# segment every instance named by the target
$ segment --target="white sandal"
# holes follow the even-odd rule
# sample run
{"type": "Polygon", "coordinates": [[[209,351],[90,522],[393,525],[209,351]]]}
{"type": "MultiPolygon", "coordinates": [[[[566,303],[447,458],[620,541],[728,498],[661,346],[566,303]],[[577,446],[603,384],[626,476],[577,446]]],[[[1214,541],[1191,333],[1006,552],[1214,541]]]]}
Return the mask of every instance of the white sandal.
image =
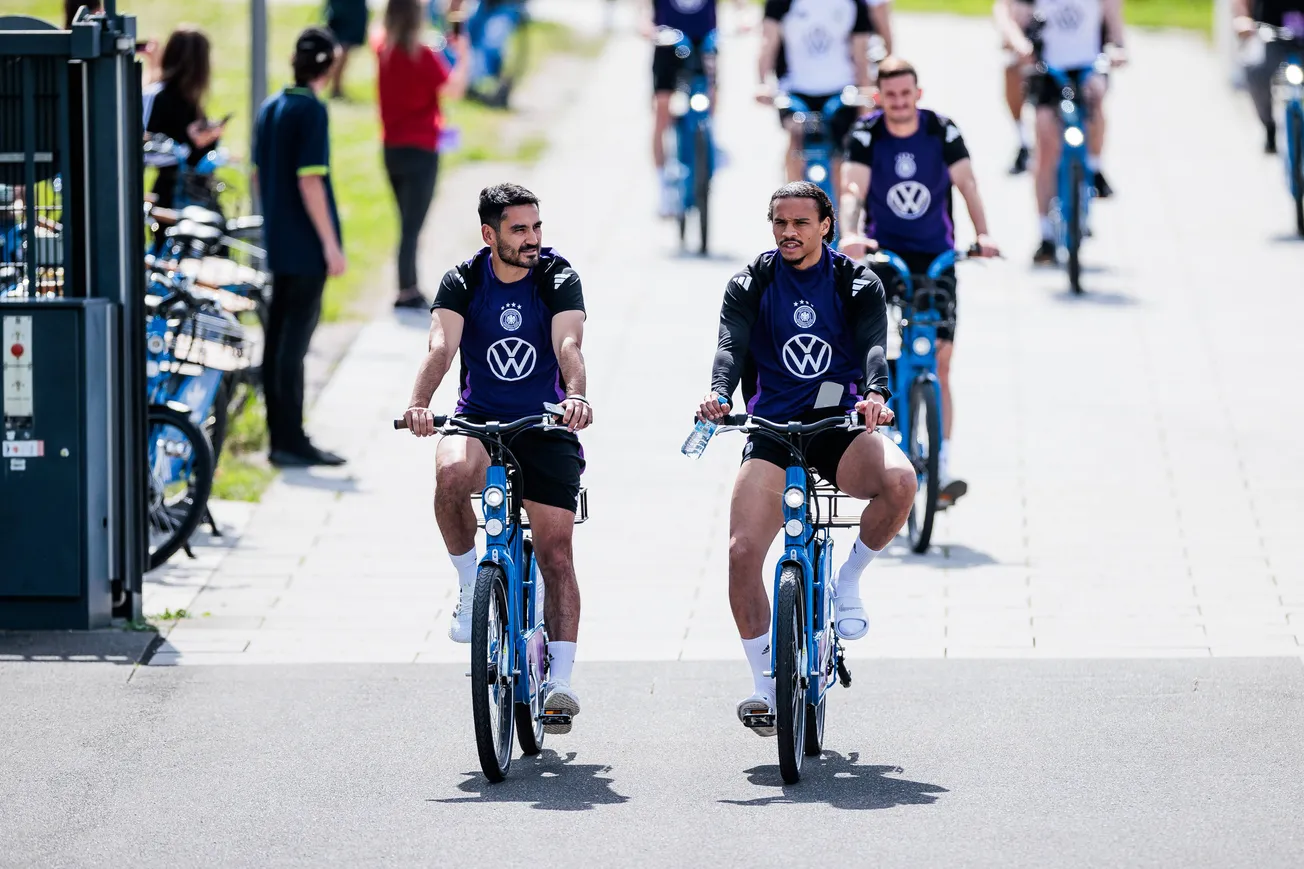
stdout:
{"type": "Polygon", "coordinates": [[[835,628],[837,635],[844,640],[857,640],[862,638],[867,634],[869,625],[867,614],[860,598],[856,597],[834,597],[835,628]]]}

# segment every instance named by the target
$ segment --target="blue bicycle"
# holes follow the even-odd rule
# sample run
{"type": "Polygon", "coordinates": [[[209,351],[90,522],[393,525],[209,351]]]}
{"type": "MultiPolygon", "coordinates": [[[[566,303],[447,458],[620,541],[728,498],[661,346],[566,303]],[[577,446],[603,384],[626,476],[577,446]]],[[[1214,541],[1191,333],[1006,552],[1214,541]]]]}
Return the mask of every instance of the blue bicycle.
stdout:
{"type": "MultiPolygon", "coordinates": [[[[507,423],[489,422],[478,424],[456,417],[434,416],[434,423],[440,435],[473,437],[483,443],[490,457],[485,486],[479,497],[486,539],[485,553],[480,562],[473,599],[471,653],[472,707],[477,748],[482,771],[491,782],[503,781],[511,765],[513,730],[525,756],[541,752],[547,725],[570,725],[570,715],[545,712],[543,708],[547,683],[548,637],[544,617],[544,582],[535,560],[528,522],[519,497],[518,466],[503,438],[528,428],[552,429],[565,412],[555,404],[544,404],[544,413],[507,423]]],[[[577,506],[576,525],[587,520],[587,493],[582,489],[577,506]]],[[[395,429],[407,428],[404,420],[394,420],[395,429]]]]}
{"type": "Polygon", "coordinates": [[[915,275],[900,256],[887,250],[871,256],[871,264],[884,281],[889,301],[889,339],[888,352],[892,391],[889,405],[896,417],[893,438],[910,459],[917,473],[918,487],[915,502],[909,515],[907,529],[912,551],[920,555],[928,551],[936,515],[941,508],[940,451],[943,427],[940,381],[937,376],[936,348],[939,328],[955,326],[954,265],[976,254],[972,252],[946,251],[934,259],[924,275],[915,275]]]}
{"type": "Polygon", "coordinates": [[[1289,191],[1294,203],[1297,232],[1304,237],[1304,34],[1288,28],[1279,28],[1265,24],[1258,24],[1258,34],[1264,42],[1281,42],[1288,46],[1289,54],[1278,75],[1276,89],[1284,104],[1284,127],[1286,135],[1285,164],[1289,191]]]}
{"type": "MultiPolygon", "coordinates": [[[[827,100],[823,106],[812,107],[799,97],[791,94],[779,94],[773,103],[780,111],[792,111],[791,121],[802,131],[802,147],[801,154],[806,179],[820,187],[836,206],[838,200],[836,180],[833,176],[833,159],[840,151],[841,143],[834,141],[832,134],[834,119],[839,112],[849,107],[860,107],[862,103],[858,88],[851,86],[827,100]]],[[[832,244],[837,244],[836,233],[832,244]]]]}
{"type": "Polygon", "coordinates": [[[1094,179],[1087,167],[1087,130],[1089,115],[1084,96],[1088,82],[1101,71],[1095,68],[1085,70],[1079,77],[1046,64],[1042,58],[1043,42],[1040,35],[1044,20],[1035,20],[1029,29],[1029,36],[1034,46],[1036,62],[1035,73],[1049,78],[1061,94],[1058,110],[1061,124],[1061,151],[1057,171],[1056,194],[1051,204],[1050,216],[1055,228],[1057,246],[1066,253],[1070,291],[1075,294],[1082,294],[1080,250],[1083,240],[1088,234],[1090,204],[1095,195],[1094,179]]]}
{"type": "Polygon", "coordinates": [[[671,46],[681,62],[676,91],[672,94],[669,107],[674,123],[671,128],[675,141],[665,152],[675,155],[673,171],[680,193],[677,219],[681,246],[685,245],[689,212],[696,210],[698,216],[700,252],[704,256],[708,253],[710,187],[715,168],[715,149],[712,126],[712,98],[715,74],[716,36],[714,30],[705,37],[699,48],[679,30],[660,26],[655,37],[656,45],[671,46]]]}
{"type": "Polygon", "coordinates": [[[837,679],[846,688],[852,681],[834,625],[833,550],[830,528],[859,526],[859,509],[853,506],[844,513],[838,507],[851,501],[829,483],[816,482],[802,451],[803,438],[829,430],[865,431],[855,412],[810,423],[778,423],[743,414],[724,417],[717,431],[740,431],[756,436],[773,438],[784,445],[791,455],[782,501],[784,525],[784,550],[777,565],[773,600],[771,670],[776,682],[776,713],[746,714],[743,723],[749,727],[777,729],[780,770],[783,780],[790,784],[799,781],[804,756],[819,756],[823,746],[827,694],[837,679]]]}

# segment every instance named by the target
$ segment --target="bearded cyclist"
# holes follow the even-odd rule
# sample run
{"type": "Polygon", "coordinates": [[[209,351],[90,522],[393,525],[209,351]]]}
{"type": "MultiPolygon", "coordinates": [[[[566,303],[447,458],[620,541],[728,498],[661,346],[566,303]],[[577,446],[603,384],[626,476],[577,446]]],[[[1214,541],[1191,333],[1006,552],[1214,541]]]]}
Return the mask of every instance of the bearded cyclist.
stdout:
{"type": "MultiPolygon", "coordinates": [[[[885,346],[887,319],[882,284],[870,270],[829,248],[834,222],[832,202],[818,186],[807,181],[786,184],[771,196],[768,216],[777,246],[734,276],[726,287],[710,391],[699,406],[699,417],[716,420],[728,412],[735,388],[741,383],[748,413],[773,421],[812,421],[847,414],[852,408],[864,415],[867,431],[828,430],[807,438],[803,452],[820,476],[854,498],[872,500],[863,513],[858,536],[837,575],[835,593],[836,629],[841,637],[855,640],[867,634],[868,620],[859,592],[861,574],[903,527],[916,493],[916,475],[905,454],[874,428],[894,418],[886,403],[889,393],[885,346]]],[[[747,443],[733,491],[730,520],[729,593],[731,606],[753,677],[753,694],[738,705],[738,715],[775,712],[775,679],[767,676],[771,610],[761,572],[766,553],[782,525],[781,496],[790,455],[784,448],[761,436],[747,443]]],[[[773,736],[774,728],[765,728],[759,735],[773,736]]]]}
{"type": "MultiPolygon", "coordinates": [[[[1106,122],[1104,107],[1106,76],[1090,74],[1103,52],[1114,66],[1126,64],[1121,0],[1034,0],[1034,16],[1046,22],[1041,32],[1042,58],[1047,65],[1067,72],[1078,85],[1086,78],[1083,94],[1088,112],[1087,170],[1091,173],[1097,196],[1104,198],[1113,194],[1101,171],[1106,122]]],[[[1061,125],[1057,107],[1061,99],[1058,85],[1047,75],[1036,75],[1029,82],[1030,99],[1036,107],[1035,182],[1041,241],[1032,261],[1039,265],[1055,264],[1057,256],[1054,225],[1049,215],[1056,188],[1056,172],[1060,156],[1061,125]]],[[[1005,38],[1025,66],[1034,63],[1034,45],[1017,21],[1016,0],[1001,0],[1005,10],[998,16],[1005,38]]]]}
{"type": "MultiPolygon", "coordinates": [[[[842,250],[857,260],[880,245],[901,256],[913,274],[925,274],[935,257],[955,247],[952,207],[952,187],[960,190],[975,228],[980,255],[999,256],[999,248],[989,236],[984,209],[967,148],[958,127],[949,119],[917,105],[922,94],[915,69],[901,58],[889,57],[880,64],[878,101],[882,109],[857,122],[848,137],[848,150],[844,164],[841,214],[849,236],[842,241],[842,250]],[[861,231],[861,213],[867,213],[866,238],[854,235],[861,231]]],[[[949,476],[949,448],[953,419],[950,373],[955,326],[938,328],[936,358],[942,408],[943,430],[939,458],[940,506],[948,506],[967,492],[967,483],[949,476]]],[[[954,270],[947,274],[954,287],[954,270]]]]}
{"type": "MultiPolygon", "coordinates": [[[[514,184],[499,184],[480,192],[479,213],[485,249],[444,275],[433,303],[428,354],[419,371],[405,418],[409,432],[420,438],[436,433],[429,404],[457,352],[462,363],[456,414],[474,422],[507,422],[542,412],[545,401],[562,404],[567,431],[525,430],[506,439],[518,466],[521,498],[530,520],[535,556],[546,583],[545,620],[549,637],[549,676],[544,708],[577,715],[580,701],[570,686],[580,614],[580,596],[573,565],[572,538],[584,459],[576,433],[592,423],[592,411],[585,396],[586,368],[581,349],[586,314],[580,279],[570,264],[553,250],[542,246],[538,199],[529,191],[514,184]]],[[[479,440],[453,436],[440,441],[436,455],[435,517],[459,580],[459,597],[448,634],[454,642],[469,643],[478,558],[475,547],[476,522],[470,495],[484,488],[489,456],[479,440]]],[[[549,732],[569,732],[569,725],[549,725],[549,732]]]]}
{"type": "MultiPolygon", "coordinates": [[[[829,99],[850,87],[859,87],[866,96],[871,85],[869,41],[873,28],[868,0],[766,0],[763,24],[762,45],[758,66],[759,80],[757,101],[772,106],[778,90],[800,98],[812,111],[819,112],[829,99]]],[[[785,173],[789,182],[803,179],[805,171],[801,156],[803,137],[801,126],[793,122],[791,109],[780,109],[780,121],[789,133],[790,141],[785,160],[785,173]]],[[[836,152],[859,112],[856,106],[845,106],[833,118],[830,133],[836,152]]],[[[834,159],[832,169],[834,178],[839,177],[838,158],[834,159]]],[[[875,7],[886,9],[883,0],[877,0],[875,7]]]]}

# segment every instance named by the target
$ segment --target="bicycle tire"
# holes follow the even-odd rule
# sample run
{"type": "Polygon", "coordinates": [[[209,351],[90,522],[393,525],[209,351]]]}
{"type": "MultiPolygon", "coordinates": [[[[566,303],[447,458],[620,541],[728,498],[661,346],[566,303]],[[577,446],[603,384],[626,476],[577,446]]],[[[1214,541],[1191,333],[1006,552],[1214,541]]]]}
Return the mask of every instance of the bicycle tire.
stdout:
{"type": "Polygon", "coordinates": [[[1069,200],[1067,204],[1067,268],[1071,293],[1082,294],[1080,252],[1083,235],[1082,219],[1083,201],[1083,192],[1085,181],[1083,163],[1076,161],[1070,166],[1069,200]]]}
{"type": "Polygon", "coordinates": [[[800,568],[791,564],[782,567],[777,595],[775,633],[776,723],[780,772],[784,783],[793,784],[800,780],[805,748],[806,711],[804,653],[805,647],[803,583],[800,568]]]}
{"type": "Polygon", "coordinates": [[[940,461],[941,421],[938,411],[937,392],[932,381],[921,379],[912,384],[908,398],[910,429],[905,434],[907,453],[917,472],[924,476],[907,521],[907,527],[912,551],[917,554],[926,554],[930,545],[940,493],[940,461]],[[921,448],[918,436],[921,418],[928,445],[926,454],[921,448]]]}
{"type": "Polygon", "coordinates": [[[163,405],[152,405],[147,412],[147,443],[149,451],[149,484],[150,501],[147,522],[151,539],[147,570],[153,570],[165,563],[186,544],[205,514],[215,471],[215,458],[206,433],[184,413],[163,405]],[[190,444],[191,474],[184,496],[170,504],[153,472],[157,462],[158,440],[162,433],[159,429],[169,427],[175,430],[190,444]],[[164,535],[155,546],[152,539],[156,529],[164,535]]]}
{"type": "MultiPolygon", "coordinates": [[[[825,712],[827,694],[822,694],[819,701],[815,706],[807,705],[804,744],[805,755],[809,757],[821,755],[824,740],[825,712]]],[[[815,627],[815,631],[824,631],[831,611],[831,595],[825,595],[826,600],[820,605],[825,608],[823,617],[815,627]]],[[[815,569],[818,576],[822,568],[822,560],[827,557],[827,549],[817,542],[816,549],[815,569]]],[[[822,679],[830,675],[825,671],[824,661],[819,661],[822,679]]],[[[828,653],[833,654],[833,649],[831,645],[828,653]]],[[[831,574],[828,581],[832,581],[831,574]]]]}
{"type": "Polygon", "coordinates": [[[1304,236],[1304,112],[1294,111],[1289,114],[1288,144],[1293,143],[1291,174],[1297,232],[1300,236],[1304,236]]]}
{"type": "Polygon", "coordinates": [[[705,257],[708,253],[709,239],[709,203],[711,180],[711,140],[705,126],[699,125],[695,135],[694,150],[695,167],[694,172],[695,191],[694,195],[699,221],[700,245],[700,254],[705,257]]]}
{"type": "MultiPolygon", "coordinates": [[[[545,735],[544,725],[539,717],[543,711],[544,694],[543,689],[546,683],[547,649],[545,643],[543,658],[540,664],[537,680],[529,669],[528,653],[523,669],[530,690],[531,702],[515,704],[515,723],[518,741],[524,756],[534,756],[542,751],[545,735]]],[[[535,590],[539,588],[542,578],[535,564],[531,545],[527,540],[526,547],[525,570],[533,577],[535,590]]],[[[530,610],[528,596],[523,582],[521,607],[522,619],[528,618],[530,610]]]]}
{"type": "Polygon", "coordinates": [[[473,603],[471,657],[472,704],[475,736],[481,768],[487,779],[494,783],[504,781],[511,764],[514,723],[514,699],[512,673],[513,638],[509,636],[507,623],[508,603],[505,575],[499,566],[483,565],[477,575],[473,603]],[[496,630],[491,633],[491,608],[497,611],[496,630]],[[496,691],[497,699],[491,703],[491,698],[496,691]]]}

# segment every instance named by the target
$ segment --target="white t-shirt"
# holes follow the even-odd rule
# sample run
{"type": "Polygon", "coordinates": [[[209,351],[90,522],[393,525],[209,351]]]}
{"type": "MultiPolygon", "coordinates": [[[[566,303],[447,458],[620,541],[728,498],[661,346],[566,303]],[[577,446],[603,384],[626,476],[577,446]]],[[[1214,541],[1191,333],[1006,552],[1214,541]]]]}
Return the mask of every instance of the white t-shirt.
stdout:
{"type": "Polygon", "coordinates": [[[866,0],[766,0],[765,17],[781,24],[784,62],[779,65],[780,88],[788,92],[812,95],[830,95],[856,84],[856,69],[851,52],[851,34],[870,33],[872,29],[866,0]]]}
{"type": "Polygon", "coordinates": [[[1090,68],[1102,51],[1103,0],[1035,0],[1035,13],[1044,17],[1046,25],[1043,31],[1043,59],[1049,66],[1064,70],[1090,68]]]}

